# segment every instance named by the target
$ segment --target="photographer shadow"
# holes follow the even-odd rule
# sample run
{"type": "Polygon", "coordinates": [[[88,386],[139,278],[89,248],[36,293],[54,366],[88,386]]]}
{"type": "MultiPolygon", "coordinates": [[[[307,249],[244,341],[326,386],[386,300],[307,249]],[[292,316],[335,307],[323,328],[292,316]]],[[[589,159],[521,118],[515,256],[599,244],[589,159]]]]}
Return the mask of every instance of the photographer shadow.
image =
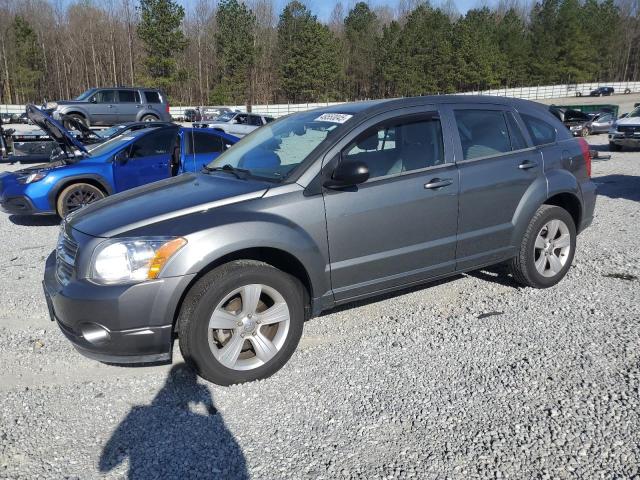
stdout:
{"type": "Polygon", "coordinates": [[[172,368],[163,387],[149,405],[134,406],[112,435],[103,450],[99,463],[99,471],[105,473],[116,468],[128,458],[129,466],[127,478],[136,480],[161,478],[248,479],[245,459],[240,447],[215,408],[209,389],[197,382],[196,374],[183,363],[172,368]]]}

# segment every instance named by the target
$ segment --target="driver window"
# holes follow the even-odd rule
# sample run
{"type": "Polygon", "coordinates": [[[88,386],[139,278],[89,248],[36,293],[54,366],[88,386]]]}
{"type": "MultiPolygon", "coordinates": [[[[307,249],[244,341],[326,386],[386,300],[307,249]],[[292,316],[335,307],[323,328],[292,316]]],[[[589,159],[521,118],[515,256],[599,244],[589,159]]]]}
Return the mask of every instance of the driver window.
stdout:
{"type": "Polygon", "coordinates": [[[130,158],[138,158],[172,153],[177,137],[177,133],[175,129],[169,129],[165,130],[155,131],[145,135],[133,144],[131,149],[130,158]]]}
{"type": "Polygon", "coordinates": [[[366,131],[362,134],[343,151],[342,161],[361,161],[369,167],[370,179],[439,165],[444,163],[444,152],[442,131],[440,120],[436,113],[424,115],[407,117],[382,123],[366,131]]]}
{"type": "Polygon", "coordinates": [[[236,124],[240,124],[243,125],[247,123],[247,115],[237,115],[234,121],[235,121],[236,124]]]}
{"type": "Polygon", "coordinates": [[[101,90],[94,95],[92,99],[97,103],[115,103],[116,99],[116,90],[101,90]]]}

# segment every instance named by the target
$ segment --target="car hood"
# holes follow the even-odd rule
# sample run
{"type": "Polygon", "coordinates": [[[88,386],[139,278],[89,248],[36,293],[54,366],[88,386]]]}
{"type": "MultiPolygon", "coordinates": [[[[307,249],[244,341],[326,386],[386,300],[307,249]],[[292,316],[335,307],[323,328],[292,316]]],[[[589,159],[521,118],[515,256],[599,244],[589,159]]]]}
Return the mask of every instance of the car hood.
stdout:
{"type": "Polygon", "coordinates": [[[86,153],[87,151],[84,145],[80,142],[58,122],[37,107],[31,104],[26,106],[26,113],[29,119],[43,130],[55,141],[68,152],[80,151],[86,153]]]}
{"type": "Polygon", "coordinates": [[[66,220],[72,228],[89,235],[107,238],[120,235],[129,231],[163,221],[229,204],[263,196],[272,184],[268,182],[250,179],[241,180],[225,173],[205,174],[195,174],[190,173],[135,188],[106,198],[98,202],[89,205],[69,215],[66,220]]]}
{"type": "Polygon", "coordinates": [[[616,120],[616,124],[619,125],[626,125],[639,126],[640,124],[640,117],[627,117],[616,120]]]}
{"type": "Polygon", "coordinates": [[[13,173],[17,175],[22,175],[34,173],[44,171],[48,171],[52,170],[56,168],[62,167],[68,165],[64,161],[58,160],[59,161],[54,161],[42,164],[34,165],[29,167],[14,171],[13,173]]]}

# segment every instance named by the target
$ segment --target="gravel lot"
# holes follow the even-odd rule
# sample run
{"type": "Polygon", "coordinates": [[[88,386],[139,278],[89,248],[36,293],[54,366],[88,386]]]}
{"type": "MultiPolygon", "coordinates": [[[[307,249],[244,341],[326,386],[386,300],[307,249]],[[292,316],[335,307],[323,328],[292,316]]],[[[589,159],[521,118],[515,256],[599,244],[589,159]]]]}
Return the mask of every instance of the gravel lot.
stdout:
{"type": "MultiPolygon", "coordinates": [[[[227,478],[640,478],[640,176],[640,152],[613,153],[610,160],[593,163],[594,180],[600,185],[594,225],[579,237],[576,258],[565,281],[545,291],[517,288],[500,268],[475,273],[340,310],[309,321],[299,350],[284,369],[268,380],[224,389],[197,380],[176,357],[173,366],[126,368],[103,365],[78,355],[49,320],[40,285],[44,260],[56,243],[56,222],[45,218],[27,219],[0,215],[0,296],[4,308],[0,312],[0,478],[123,478],[227,478]]],[[[589,137],[595,147],[605,152],[606,136],[589,137]]]]}

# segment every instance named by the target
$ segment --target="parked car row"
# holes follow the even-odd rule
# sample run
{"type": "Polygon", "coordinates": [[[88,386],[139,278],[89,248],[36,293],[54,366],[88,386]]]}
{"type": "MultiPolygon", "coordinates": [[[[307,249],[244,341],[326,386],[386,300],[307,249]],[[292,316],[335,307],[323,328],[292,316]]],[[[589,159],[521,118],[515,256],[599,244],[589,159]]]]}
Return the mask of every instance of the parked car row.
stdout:
{"type": "Polygon", "coordinates": [[[218,116],[211,120],[192,124],[196,128],[208,128],[221,131],[238,137],[242,137],[263,126],[273,121],[273,117],[263,115],[239,112],[232,112],[228,111],[218,116]]]}
{"type": "Polygon", "coordinates": [[[196,131],[172,123],[152,122],[143,122],[115,127],[102,133],[99,140],[91,144],[86,144],[67,130],[57,121],[33,105],[28,105],[27,110],[28,117],[57,143],[59,150],[52,162],[0,175],[0,207],[7,213],[23,215],[40,214],[55,214],[64,217],[75,210],[114,193],[183,173],[198,171],[237,142],[237,138],[218,131],[200,129],[196,131]]]}

